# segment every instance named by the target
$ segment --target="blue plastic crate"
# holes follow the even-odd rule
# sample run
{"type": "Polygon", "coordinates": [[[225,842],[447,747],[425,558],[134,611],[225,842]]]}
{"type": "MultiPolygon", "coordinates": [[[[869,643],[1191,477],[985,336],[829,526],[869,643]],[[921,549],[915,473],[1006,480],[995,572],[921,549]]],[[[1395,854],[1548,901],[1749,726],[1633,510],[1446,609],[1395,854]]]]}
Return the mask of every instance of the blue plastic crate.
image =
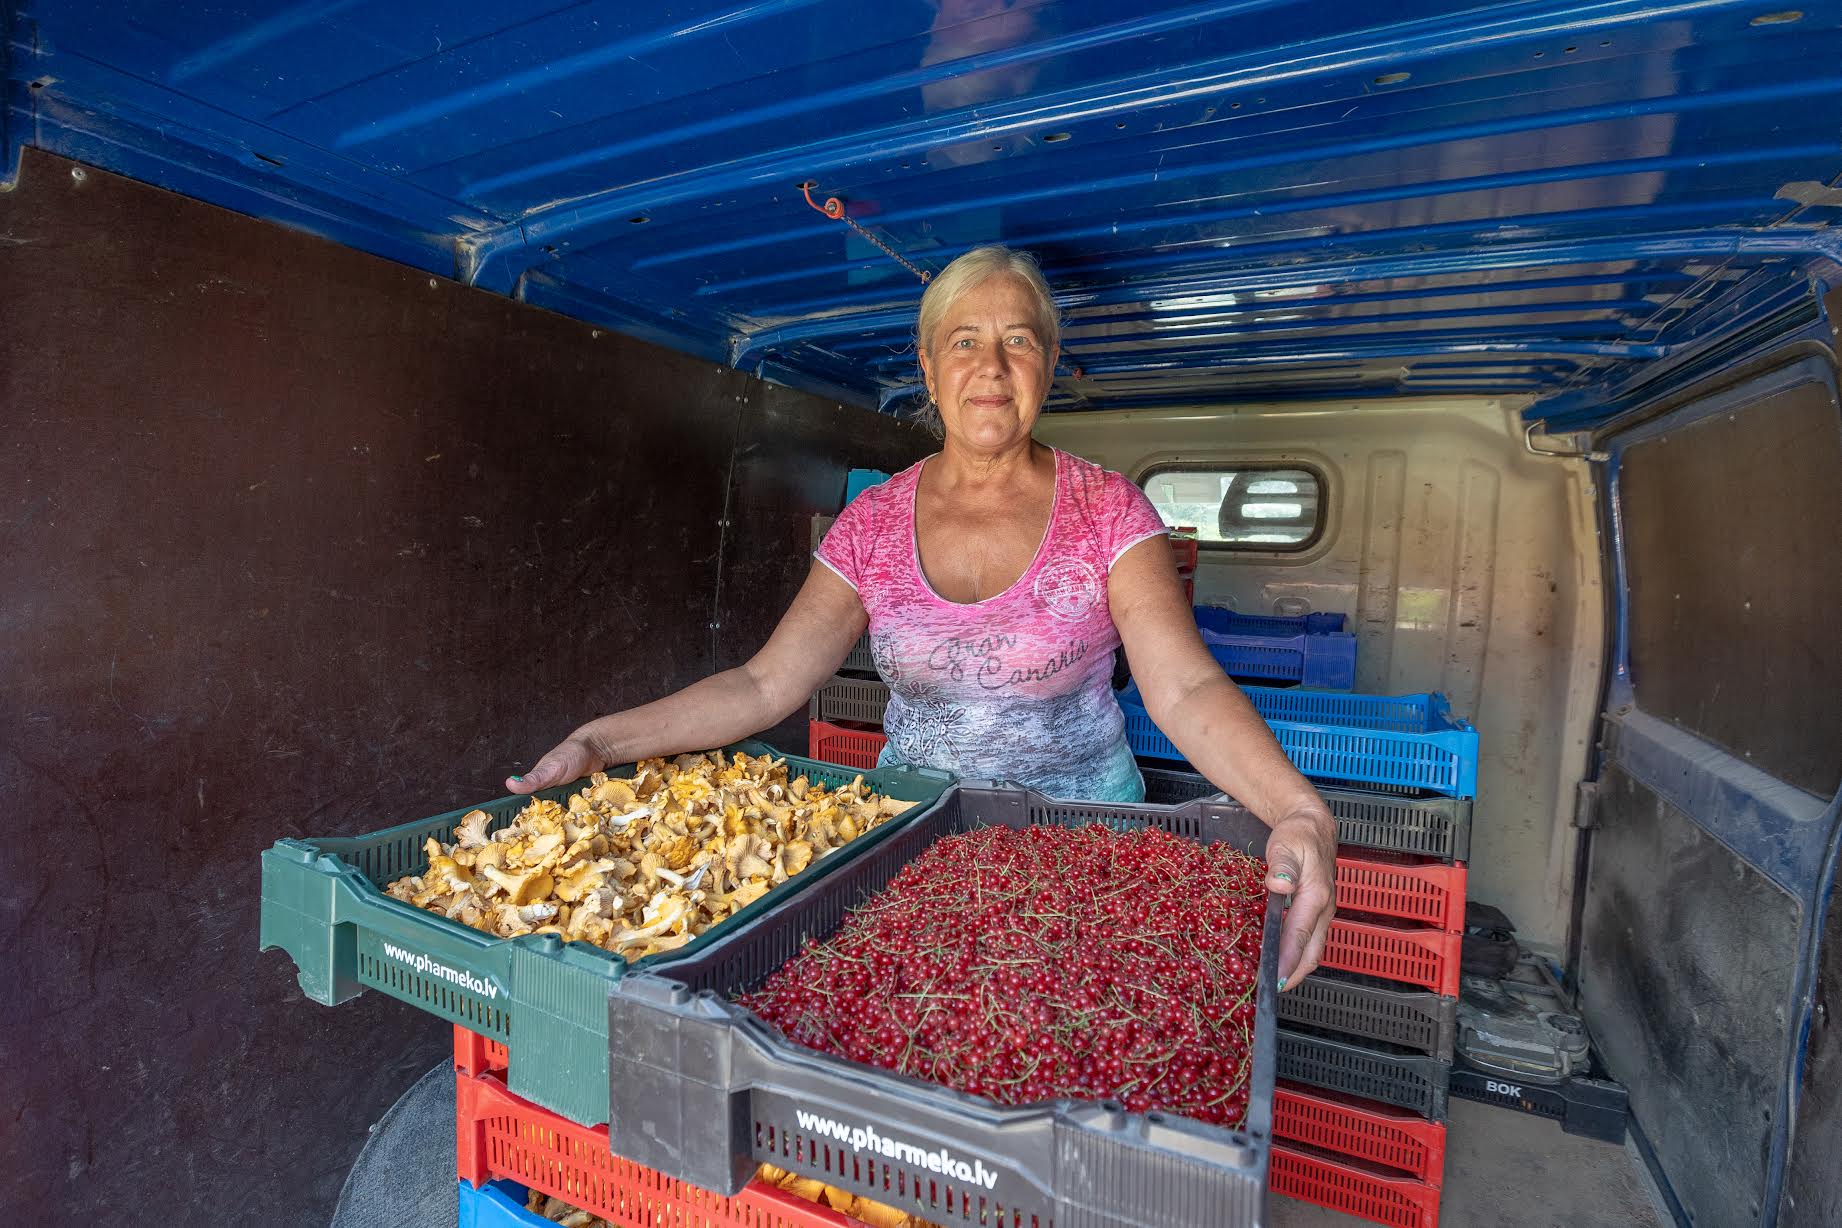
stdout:
{"type": "Polygon", "coordinates": [[[868,469],[852,469],[848,471],[846,491],[844,502],[848,504],[865,490],[888,481],[891,475],[885,472],[868,469]]]}
{"type": "Polygon", "coordinates": [[[1326,634],[1344,632],[1346,617],[1344,613],[1316,612],[1297,616],[1257,615],[1241,613],[1223,607],[1198,606],[1193,608],[1197,625],[1202,630],[1224,635],[1252,635],[1289,636],[1301,634],[1326,634]]]}
{"type": "Polygon", "coordinates": [[[464,1179],[458,1182],[458,1207],[457,1228],[555,1228],[551,1221],[525,1209],[526,1190],[522,1187],[506,1180],[493,1181],[477,1189],[464,1179]]]}
{"type": "MultiPolygon", "coordinates": [[[[1249,686],[1242,688],[1272,730],[1283,750],[1304,775],[1316,781],[1414,791],[1463,798],[1475,798],[1479,748],[1478,735],[1470,723],[1454,719],[1442,694],[1413,694],[1394,697],[1249,686]]],[[[1135,684],[1118,694],[1124,712],[1128,744],[1136,755],[1183,763],[1182,755],[1149,717],[1135,684]]]]}
{"type": "Polygon", "coordinates": [[[1204,644],[1229,676],[1237,679],[1297,683],[1308,688],[1349,691],[1355,684],[1356,660],[1356,637],[1348,633],[1302,633],[1291,635],[1224,633],[1201,629],[1204,644]]]}

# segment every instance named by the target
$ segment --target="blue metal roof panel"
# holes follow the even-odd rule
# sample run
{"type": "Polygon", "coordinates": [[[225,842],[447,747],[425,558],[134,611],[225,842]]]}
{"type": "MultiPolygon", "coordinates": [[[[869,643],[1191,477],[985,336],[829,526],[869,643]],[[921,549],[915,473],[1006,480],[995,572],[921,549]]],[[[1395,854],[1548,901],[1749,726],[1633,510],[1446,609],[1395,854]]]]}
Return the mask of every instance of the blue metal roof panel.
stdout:
{"type": "Polygon", "coordinates": [[[1068,314],[1067,349],[1052,408],[1085,408],[1155,399],[1460,391],[1527,393],[1583,419],[1833,271],[1842,164],[1842,6],[1831,0],[1794,12],[1730,0],[1476,3],[1236,0],[1199,3],[966,0],[495,4],[330,0],[264,8],[178,0],[124,14],[103,0],[39,0],[16,11],[8,38],[7,143],[32,143],[624,330],[878,404],[899,406],[914,377],[911,332],[919,281],[856,232],[808,207],[798,185],[845,199],[850,216],[925,269],[993,240],[1037,250],[1068,314]]]}

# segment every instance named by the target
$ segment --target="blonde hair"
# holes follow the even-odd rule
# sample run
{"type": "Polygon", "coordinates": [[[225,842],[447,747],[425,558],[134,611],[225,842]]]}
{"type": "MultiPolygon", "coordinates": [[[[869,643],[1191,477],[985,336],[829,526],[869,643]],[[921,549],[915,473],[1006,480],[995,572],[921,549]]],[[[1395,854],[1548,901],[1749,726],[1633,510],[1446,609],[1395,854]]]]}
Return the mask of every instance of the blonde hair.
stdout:
{"type": "MultiPolygon", "coordinates": [[[[1035,302],[1036,324],[1045,352],[1053,352],[1059,343],[1059,314],[1051,292],[1033,254],[996,245],[973,248],[958,257],[930,281],[922,297],[917,318],[916,350],[932,356],[932,339],[947,311],[960,297],[995,276],[1013,275],[1025,284],[1035,302]]],[[[939,436],[942,431],[938,408],[930,399],[917,414],[918,420],[939,436]]]]}

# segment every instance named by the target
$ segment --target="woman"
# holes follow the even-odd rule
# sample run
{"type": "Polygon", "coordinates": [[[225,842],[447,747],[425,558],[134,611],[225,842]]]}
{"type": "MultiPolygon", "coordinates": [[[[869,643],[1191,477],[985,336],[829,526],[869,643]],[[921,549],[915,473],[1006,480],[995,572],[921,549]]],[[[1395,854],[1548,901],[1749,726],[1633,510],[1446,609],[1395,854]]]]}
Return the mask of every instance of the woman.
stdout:
{"type": "Polygon", "coordinates": [[[1162,519],[1129,480],[1033,441],[1031,431],[1053,380],[1059,338],[1054,300],[1030,256],[986,246],[960,256],[932,282],[922,298],[916,336],[921,369],[943,440],[942,450],[851,502],[826,537],[805,584],[765,646],[749,661],[658,701],[585,724],[507,787],[522,794],[568,782],[612,764],[729,743],[776,724],[798,710],[843,661],[868,626],[879,672],[890,687],[884,760],[944,767],[965,776],[1014,780],[1064,798],[1139,801],[1144,791],[1109,683],[1113,649],[1122,642],[1149,713],[1195,767],[1273,828],[1266,847],[1271,892],[1292,895],[1281,946],[1280,989],[1316,968],[1332,914],[1335,826],[1323,802],[1285,757],[1263,720],[1204,648],[1179,584],[1162,519]]]}

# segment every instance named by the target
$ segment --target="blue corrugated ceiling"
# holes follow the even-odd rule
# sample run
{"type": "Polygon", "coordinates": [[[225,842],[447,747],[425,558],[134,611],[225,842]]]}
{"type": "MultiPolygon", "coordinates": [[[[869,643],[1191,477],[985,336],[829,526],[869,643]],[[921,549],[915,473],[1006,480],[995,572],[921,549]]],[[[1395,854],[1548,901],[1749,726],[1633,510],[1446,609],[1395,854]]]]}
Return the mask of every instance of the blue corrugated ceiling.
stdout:
{"type": "Polygon", "coordinates": [[[1590,420],[1703,359],[1724,336],[1808,311],[1810,278],[1835,280],[1842,173],[1842,3],[1497,3],[1250,0],[1211,3],[961,0],[541,3],[321,0],[285,5],[30,0],[9,18],[6,143],[45,148],[490,289],[861,402],[901,408],[916,378],[909,332],[921,282],[857,231],[808,207],[799,185],[845,200],[850,217],[924,269],[991,240],[1034,249],[1061,295],[1070,328],[1052,407],[1459,392],[1531,394],[1534,414],[1590,420]]]}

